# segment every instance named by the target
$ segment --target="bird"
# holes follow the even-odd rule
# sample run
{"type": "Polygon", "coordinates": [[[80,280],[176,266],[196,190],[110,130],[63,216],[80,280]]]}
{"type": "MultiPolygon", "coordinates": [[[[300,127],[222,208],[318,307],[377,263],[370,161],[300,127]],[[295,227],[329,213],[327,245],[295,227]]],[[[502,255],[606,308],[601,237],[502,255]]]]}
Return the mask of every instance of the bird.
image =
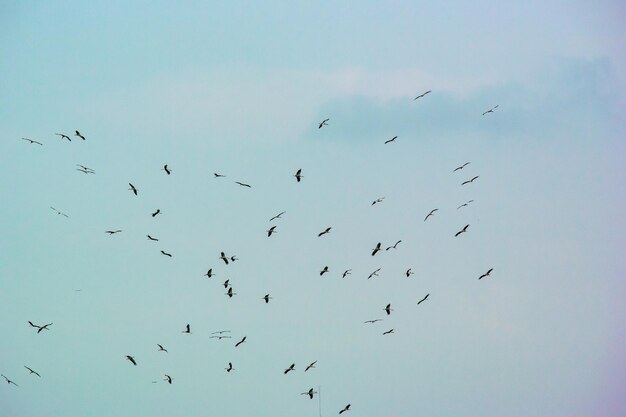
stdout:
{"type": "Polygon", "coordinates": [[[269,220],[270,222],[276,219],[282,218],[281,217],[282,215],[286,213],[286,211],[284,211],[276,215],[269,220]]]}
{"type": "Polygon", "coordinates": [[[298,169],[295,175],[293,176],[296,178],[297,182],[300,182],[303,177],[301,174],[302,169],[298,169]]]}
{"type": "Polygon", "coordinates": [[[394,137],[385,141],[384,144],[387,144],[393,142],[397,139],[398,136],[394,136],[394,137]]]}
{"type": "Polygon", "coordinates": [[[226,256],[224,252],[221,252],[219,259],[223,260],[224,261],[227,266],[229,262],[229,261],[227,256],[226,256]]]}
{"type": "Polygon", "coordinates": [[[465,207],[469,205],[470,203],[474,201],[475,200],[469,200],[469,201],[457,207],[457,210],[463,207],[465,207]]]}
{"type": "Polygon", "coordinates": [[[269,304],[269,300],[273,298],[269,295],[271,294],[267,294],[261,299],[265,300],[266,305],[268,302],[269,304]]]}
{"type": "Polygon", "coordinates": [[[329,272],[329,268],[330,267],[326,266],[321,270],[319,275],[321,276],[325,273],[329,272]]]}
{"type": "Polygon", "coordinates": [[[229,333],[232,331],[228,330],[222,330],[220,331],[216,331],[211,333],[212,335],[216,334],[220,334],[220,335],[225,333],[229,333]]]}
{"type": "Polygon", "coordinates": [[[368,277],[368,279],[372,278],[374,276],[379,276],[378,273],[381,269],[382,268],[379,268],[377,269],[371,273],[368,277]]]}
{"type": "Polygon", "coordinates": [[[157,209],[155,212],[151,213],[152,218],[153,217],[156,217],[161,212],[160,209],[157,209]]]}
{"type": "Polygon", "coordinates": [[[214,275],[212,269],[213,268],[210,268],[205,275],[206,276],[209,278],[210,278],[214,275]]]}
{"type": "Polygon", "coordinates": [[[318,237],[320,237],[325,234],[329,233],[331,229],[331,227],[327,227],[326,229],[318,234],[318,237]]]}
{"type": "Polygon", "coordinates": [[[304,372],[308,371],[310,369],[315,368],[315,366],[317,362],[317,360],[311,363],[306,367],[304,372]]]}
{"type": "Polygon", "coordinates": [[[73,135],[79,137],[83,140],[85,140],[85,137],[77,130],[75,130],[75,135],[73,135]]]}
{"type": "Polygon", "coordinates": [[[371,324],[375,323],[379,321],[382,321],[382,319],[375,319],[373,320],[368,320],[363,323],[366,324],[371,324]]]}
{"type": "Polygon", "coordinates": [[[250,188],[252,187],[248,184],[236,181],[234,182],[239,185],[245,187],[250,188]]]}
{"type": "Polygon", "coordinates": [[[482,114],[483,116],[489,113],[493,113],[496,108],[498,108],[499,105],[497,105],[495,106],[490,109],[486,111],[482,114]]]}
{"type": "Polygon", "coordinates": [[[382,197],[378,198],[371,203],[372,206],[378,203],[381,203],[384,199],[386,197],[382,197]]]}
{"type": "Polygon", "coordinates": [[[273,233],[277,233],[275,232],[276,226],[272,226],[271,228],[267,230],[267,236],[270,237],[273,233]]]}
{"type": "Polygon", "coordinates": [[[378,242],[376,246],[372,251],[371,256],[375,256],[375,254],[381,250],[381,242],[378,242]]]}
{"type": "Polygon", "coordinates": [[[137,196],[138,195],[138,191],[135,186],[131,183],[129,183],[130,188],[128,189],[131,191],[137,196]]]}
{"type": "Polygon", "coordinates": [[[224,369],[228,372],[232,372],[230,371],[234,370],[233,366],[231,362],[229,362],[228,365],[228,367],[224,369]]]}
{"type": "Polygon", "coordinates": [[[165,171],[167,175],[170,175],[172,171],[171,170],[168,166],[168,164],[165,164],[163,168],[163,171],[165,171]]]}
{"type": "Polygon", "coordinates": [[[391,308],[391,304],[387,304],[387,305],[384,309],[387,315],[390,315],[391,311],[395,311],[391,308]]]}
{"type": "Polygon", "coordinates": [[[49,207],[59,215],[61,215],[67,218],[69,218],[69,216],[67,214],[63,213],[55,208],[51,206],[49,207]]]}
{"type": "Polygon", "coordinates": [[[433,90],[429,90],[415,97],[413,100],[414,101],[425,96],[431,92],[433,90]]]}
{"type": "Polygon", "coordinates": [[[2,376],[6,381],[8,385],[12,384],[16,386],[17,387],[19,386],[14,382],[5,376],[6,375],[0,374],[0,376],[2,376]]]}
{"type": "Polygon", "coordinates": [[[137,363],[135,359],[133,359],[135,358],[129,355],[126,355],[127,360],[128,360],[135,366],[137,366],[137,363]]]}
{"type": "Polygon", "coordinates": [[[49,323],[42,326],[36,325],[34,324],[30,321],[27,322],[33,327],[38,328],[37,334],[38,333],[39,333],[43,330],[49,330],[49,326],[50,326],[54,323],[49,323]]]}
{"type": "Polygon", "coordinates": [[[41,142],[27,138],[21,138],[22,140],[27,141],[31,144],[38,144],[42,146],[44,145],[41,142]]]}
{"type": "Polygon", "coordinates": [[[319,129],[320,129],[324,126],[327,126],[328,124],[327,122],[331,119],[327,118],[323,120],[319,123],[318,128],[319,129]]]}
{"type": "Polygon", "coordinates": [[[163,380],[169,383],[170,384],[172,384],[172,378],[168,375],[166,374],[163,376],[167,377],[163,380]]]}
{"type": "Polygon", "coordinates": [[[95,173],[95,169],[94,171],[92,168],[85,166],[81,164],[77,164],[75,165],[82,169],[83,173],[85,171],[89,171],[89,173],[95,173]]]}
{"type": "Polygon", "coordinates": [[[232,298],[234,294],[235,295],[237,294],[233,292],[233,290],[232,286],[230,287],[229,288],[226,294],[226,296],[227,294],[229,298],[232,298]]]}
{"type": "Polygon", "coordinates": [[[24,367],[31,373],[29,374],[34,374],[38,376],[38,377],[42,377],[41,376],[40,374],[29,367],[24,365],[24,367]]]}
{"type": "Polygon", "coordinates": [[[383,332],[383,335],[391,334],[395,331],[394,330],[393,328],[385,332],[383,332]]]}
{"type": "Polygon", "coordinates": [[[165,349],[162,345],[158,344],[156,345],[159,347],[158,351],[162,351],[168,353],[167,349],[165,349]]]}
{"type": "Polygon", "coordinates": [[[226,177],[227,176],[217,173],[212,174],[214,175],[214,178],[226,177]]]}
{"type": "Polygon", "coordinates": [[[413,273],[410,267],[405,273],[405,274],[407,278],[411,276],[410,275],[414,274],[414,271],[413,273]]]}
{"type": "Polygon", "coordinates": [[[341,414],[345,412],[350,411],[350,408],[351,404],[347,404],[343,409],[339,411],[339,414],[341,414]]]}
{"type": "Polygon", "coordinates": [[[78,168],[75,170],[82,172],[86,174],[95,174],[95,171],[91,171],[83,168],[78,168]]]}
{"type": "Polygon", "coordinates": [[[397,249],[397,245],[403,241],[399,240],[392,246],[390,246],[386,248],[386,252],[387,251],[391,249],[397,249]]]}
{"type": "Polygon", "coordinates": [[[108,230],[104,232],[110,235],[117,234],[117,233],[121,233],[123,231],[119,229],[117,230],[108,230]]]}
{"type": "Polygon", "coordinates": [[[295,364],[291,364],[288,368],[284,370],[284,374],[286,374],[291,371],[295,370],[295,364]]]}
{"type": "Polygon", "coordinates": [[[160,240],[149,235],[146,235],[149,240],[154,241],[158,241],[160,240]]]}
{"type": "Polygon", "coordinates": [[[490,274],[493,270],[493,268],[490,268],[487,272],[483,274],[478,278],[479,280],[485,277],[491,276],[490,275],[490,274]]]}
{"type": "Polygon", "coordinates": [[[422,298],[424,299],[421,299],[421,300],[417,302],[417,306],[418,305],[424,301],[428,298],[430,294],[427,294],[427,295],[422,298]]]}
{"type": "Polygon", "coordinates": [[[351,275],[351,269],[347,269],[349,270],[344,271],[342,275],[342,278],[344,278],[348,275],[351,275]]]}
{"type": "Polygon", "coordinates": [[[66,139],[71,142],[71,138],[67,135],[60,133],[56,133],[54,134],[61,137],[61,139],[66,139]]]}
{"type": "Polygon", "coordinates": [[[223,284],[224,288],[228,288],[229,284],[229,279],[226,279],[223,284]]]}
{"type": "Polygon", "coordinates": [[[181,332],[184,333],[191,334],[190,325],[191,324],[186,324],[185,328],[186,329],[181,332]]]}
{"type": "Polygon", "coordinates": [[[435,213],[434,212],[438,211],[438,208],[434,208],[436,209],[431,210],[429,214],[425,217],[424,222],[431,216],[435,213]]]}
{"type": "Polygon", "coordinates": [[[216,335],[212,335],[214,336],[210,336],[210,338],[216,338],[220,340],[226,338],[232,338],[232,336],[226,336],[216,335]]]}
{"type": "Polygon", "coordinates": [[[470,164],[470,162],[467,162],[465,163],[460,166],[459,166],[452,171],[455,172],[462,169],[466,166],[470,164]]]}
{"type": "Polygon", "coordinates": [[[457,237],[461,234],[466,232],[469,226],[469,224],[466,224],[461,230],[457,232],[454,236],[457,237]]]}
{"type": "Polygon", "coordinates": [[[475,176],[469,180],[464,181],[461,185],[465,185],[466,184],[471,183],[478,178],[479,178],[479,176],[475,176]]]}
{"type": "Polygon", "coordinates": [[[318,392],[313,390],[313,388],[312,387],[309,391],[301,393],[301,395],[308,395],[310,399],[313,399],[315,393],[316,395],[318,392]]]}
{"type": "Polygon", "coordinates": [[[238,258],[234,255],[230,257],[231,262],[234,262],[239,259],[240,258],[238,258]]]}
{"type": "Polygon", "coordinates": [[[162,250],[160,251],[161,253],[162,254],[171,258],[173,256],[169,253],[166,252],[162,250]]]}

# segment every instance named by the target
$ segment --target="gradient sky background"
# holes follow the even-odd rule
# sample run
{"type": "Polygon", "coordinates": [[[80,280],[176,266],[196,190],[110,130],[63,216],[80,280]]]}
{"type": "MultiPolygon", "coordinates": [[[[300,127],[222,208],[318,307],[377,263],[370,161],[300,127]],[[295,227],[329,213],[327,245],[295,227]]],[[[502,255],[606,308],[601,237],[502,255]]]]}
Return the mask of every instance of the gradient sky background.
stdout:
{"type": "Polygon", "coordinates": [[[626,416],[626,327],[626,229],[625,110],[626,102],[626,7],[619,1],[411,2],[131,2],[3,2],[0,6],[0,124],[2,128],[0,176],[0,371],[21,386],[0,385],[0,416],[170,416],[318,416],[318,403],[298,394],[321,385],[322,414],[329,417],[351,402],[350,416],[626,416]],[[88,141],[62,141],[53,133],[80,130],[88,141]],[[274,237],[266,238],[270,217],[285,209],[274,237]],[[369,256],[377,241],[387,246],[402,240],[397,250],[369,256]],[[50,331],[37,334],[26,321],[54,323],[50,331]],[[234,339],[215,341],[209,333],[230,328],[234,339]],[[220,283],[228,277],[238,295],[228,300],[220,283]],[[241,258],[227,267],[218,258],[220,250],[241,258]],[[76,171],[75,164],[89,165],[98,173],[88,176],[76,171]],[[45,146],[29,145],[20,137],[39,139],[45,146]],[[452,235],[468,222],[469,232],[457,238],[452,235]],[[22,365],[34,367],[43,377],[30,376],[22,365]],[[304,180],[298,185],[292,175],[302,167],[304,180]],[[138,198],[127,191],[129,181],[139,188],[138,198]],[[70,214],[70,219],[55,215],[49,205],[70,214]],[[477,277],[493,266],[492,277],[478,281],[477,277]],[[395,308],[388,318],[381,309],[389,302],[395,308]],[[304,366],[317,359],[317,368],[304,374],[304,366]],[[411,98],[427,89],[433,92],[416,102],[411,98]],[[165,372],[175,378],[172,386],[161,381],[165,372]],[[422,218],[434,207],[440,210],[425,223],[422,218]],[[134,368],[124,357],[132,354],[140,364],[134,368]],[[365,326],[362,321],[385,317],[383,322],[365,326]],[[497,111],[482,118],[481,113],[498,103],[497,111]],[[471,185],[459,184],[476,174],[481,177],[471,185]],[[366,280],[370,272],[381,267],[380,277],[366,280]],[[330,125],[317,130],[317,123],[328,116],[330,125]],[[468,160],[472,163],[458,173],[451,170],[468,160]],[[251,183],[251,190],[234,185],[235,180],[251,183]],[[245,334],[248,341],[235,349],[234,342],[245,334]],[[409,280],[402,275],[409,266],[416,273],[409,280]],[[267,292],[274,297],[267,306],[260,298],[267,292]],[[167,177],[161,169],[166,162],[174,172],[167,177]],[[327,226],[334,227],[328,236],[316,237],[327,226]],[[471,198],[475,202],[459,211],[456,207],[471,198]],[[340,273],[350,267],[353,275],[343,280],[340,273]],[[281,373],[294,361],[297,372],[281,373]],[[431,298],[417,307],[416,302],[429,292],[431,298]],[[211,173],[222,172],[228,177],[217,181],[211,173]],[[188,322],[194,334],[180,334],[188,322]],[[202,277],[211,266],[218,276],[202,277]],[[110,238],[107,229],[124,229],[110,238]],[[170,353],[156,352],[160,342],[170,353]],[[236,371],[223,371],[230,360],[236,371]],[[382,143],[398,134],[395,144],[382,143]],[[318,276],[326,264],[331,273],[318,276]],[[369,205],[384,195],[383,204],[369,205]]]}

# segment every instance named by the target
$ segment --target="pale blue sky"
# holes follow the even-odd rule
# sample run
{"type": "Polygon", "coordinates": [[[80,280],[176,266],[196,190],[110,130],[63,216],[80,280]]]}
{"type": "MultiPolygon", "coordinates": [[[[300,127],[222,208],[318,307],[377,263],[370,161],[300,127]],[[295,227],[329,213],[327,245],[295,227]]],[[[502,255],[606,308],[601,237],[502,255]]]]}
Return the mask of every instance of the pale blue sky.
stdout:
{"type": "Polygon", "coordinates": [[[624,8],[619,2],[408,2],[186,2],[184,6],[170,2],[4,2],[0,7],[0,83],[1,109],[0,220],[0,372],[18,383],[18,388],[0,382],[0,416],[317,416],[319,403],[298,394],[321,385],[323,416],[332,416],[350,402],[352,416],[618,416],[626,414],[622,391],[626,378],[624,315],[626,310],[624,121],[626,75],[624,8]],[[62,141],[53,134],[79,129],[88,141],[62,141]],[[266,238],[270,217],[285,209],[274,237],[266,238]],[[388,247],[401,238],[398,249],[369,256],[377,241],[388,247]],[[234,339],[215,341],[209,333],[231,328],[234,339]],[[26,321],[55,324],[38,336],[26,321]],[[221,250],[241,259],[225,267],[218,258],[221,250]],[[228,277],[238,295],[229,300],[221,283],[228,277]],[[75,172],[75,163],[93,167],[95,176],[75,172]],[[41,372],[42,379],[27,374],[23,364],[41,372]],[[455,239],[452,235],[469,222],[469,232],[455,239]],[[69,219],[53,214],[49,205],[70,214],[69,219]],[[304,180],[297,184],[292,174],[302,167],[304,180]],[[475,278],[493,266],[492,276],[480,281],[475,278]],[[26,144],[21,136],[39,140],[44,146],[26,144]],[[130,181],[140,190],[136,198],[127,189],[130,181]],[[476,174],[481,177],[472,185],[459,185],[476,174]],[[296,371],[284,376],[282,371],[295,361],[296,371]],[[427,89],[433,92],[416,102],[411,99],[427,89]],[[209,280],[202,276],[210,266],[217,275],[209,280]],[[170,177],[160,170],[166,162],[174,171],[170,177]],[[246,334],[247,343],[235,349],[234,342],[246,334]],[[327,225],[333,228],[329,236],[316,237],[327,225]],[[392,303],[395,312],[384,317],[385,304],[392,303]],[[468,160],[472,163],[458,173],[451,170],[468,160]],[[175,378],[172,386],[161,381],[165,373],[175,378]],[[500,108],[485,117],[480,114],[498,103],[500,108]],[[424,216],[434,207],[440,210],[425,223],[424,216]],[[385,318],[383,322],[364,326],[363,320],[385,318]],[[409,280],[402,275],[409,266],[416,273],[409,280]],[[267,306],[260,298],[267,292],[274,297],[267,306]],[[382,268],[379,278],[366,279],[376,268],[382,268]],[[252,189],[241,188],[232,181],[250,182],[252,189]],[[319,130],[316,123],[330,117],[329,125],[319,130]],[[212,172],[226,173],[226,179],[214,180],[212,172]],[[470,199],[476,200],[461,211],[455,208],[470,199]],[[417,307],[416,302],[429,292],[431,298],[417,307]],[[188,322],[194,334],[180,333],[188,322]],[[133,354],[138,367],[123,359],[133,354]],[[107,229],[124,229],[110,238],[107,229]],[[302,372],[315,359],[316,369],[302,372]],[[170,353],[156,352],[158,342],[170,353]],[[236,371],[223,371],[231,361],[236,371]],[[396,143],[382,143],[397,134],[396,143]]]}

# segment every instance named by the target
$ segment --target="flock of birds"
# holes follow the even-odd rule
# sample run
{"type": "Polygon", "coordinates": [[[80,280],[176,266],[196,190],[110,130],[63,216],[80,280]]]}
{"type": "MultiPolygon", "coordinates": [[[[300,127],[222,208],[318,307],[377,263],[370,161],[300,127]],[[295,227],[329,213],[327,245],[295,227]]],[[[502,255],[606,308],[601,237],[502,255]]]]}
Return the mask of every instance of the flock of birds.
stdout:
{"type": "MultiPolygon", "coordinates": [[[[382,242],[377,242],[375,247],[371,249],[371,256],[375,257],[380,251],[396,249],[403,240],[399,240],[394,244],[383,248],[382,242]]],[[[28,325],[36,330],[37,334],[51,330],[52,323],[38,324],[28,321],[28,325]]],[[[221,340],[232,338],[230,330],[220,330],[210,334],[210,338],[221,340]]],[[[231,255],[221,252],[219,258],[226,266],[238,260],[237,255],[231,255]]],[[[226,290],[225,295],[231,298],[237,294],[227,278],[223,284],[226,290]]],[[[87,175],[97,173],[91,168],[77,163],[77,170],[87,175]]],[[[311,399],[319,393],[313,387],[300,394],[311,399]]],[[[278,233],[276,225],[272,225],[266,232],[268,239],[278,233]]],[[[129,354],[124,357],[133,366],[140,365],[135,356],[129,354]]],[[[470,224],[466,224],[453,235],[457,238],[468,231],[470,224]]],[[[129,191],[135,196],[140,196],[140,190],[129,181],[129,191]]],[[[332,232],[332,226],[327,226],[316,235],[320,238],[332,232]]],[[[293,176],[298,184],[303,180],[302,169],[298,169],[293,176]]],[[[471,184],[480,177],[476,175],[471,178],[461,182],[461,187],[471,184]]],[[[286,375],[296,370],[296,364],[292,363],[282,371],[286,375]]],[[[434,208],[424,217],[423,222],[428,221],[440,209],[434,208]]],[[[484,273],[478,276],[478,280],[490,277],[494,268],[490,268],[484,273]]],[[[392,304],[388,303],[382,310],[389,317],[393,311],[392,304]]],[[[111,229],[104,232],[110,236],[122,233],[122,229],[111,229]]],[[[62,140],[72,141],[72,137],[63,133],[54,133],[62,140]]],[[[304,373],[316,367],[317,359],[305,366],[304,373]]],[[[453,169],[453,173],[463,170],[471,163],[466,162],[453,169]]],[[[318,129],[329,125],[330,118],[326,118],[318,123],[318,129]]],[[[172,169],[166,163],[161,170],[167,175],[172,175],[172,169]]],[[[270,223],[279,219],[287,212],[282,211],[269,219],[270,223]]],[[[29,374],[41,378],[40,374],[28,366],[24,365],[29,374]]],[[[183,334],[192,334],[191,324],[186,324],[182,330],[183,334]]],[[[72,136],[86,142],[86,137],[77,130],[72,136]]],[[[28,138],[20,138],[32,144],[42,146],[42,142],[28,138]]],[[[0,374],[9,385],[18,386],[13,380],[3,374],[0,374]]],[[[69,215],[51,206],[50,208],[58,215],[69,218],[69,215]]],[[[171,385],[174,380],[170,375],[164,374],[163,381],[171,385]]],[[[247,336],[244,336],[233,345],[237,348],[246,342],[247,336]]],[[[224,370],[229,373],[235,370],[232,362],[228,362],[224,370]]],[[[428,300],[431,293],[428,293],[417,302],[418,306],[428,300]]],[[[337,414],[342,414],[351,410],[351,404],[347,404],[337,414]]],[[[432,91],[429,90],[416,96],[413,100],[422,99],[432,91]]],[[[235,181],[233,182],[241,187],[252,188],[251,184],[235,181]]],[[[380,197],[371,202],[372,206],[383,202],[386,197],[380,197]]],[[[158,352],[168,353],[167,349],[160,344],[156,344],[158,352]]],[[[324,266],[319,273],[319,277],[329,272],[329,266],[324,266]]],[[[215,274],[210,267],[204,276],[211,279],[215,274]]],[[[362,322],[370,325],[384,320],[380,318],[362,322]]],[[[383,142],[386,145],[395,142],[399,136],[395,136],[383,142]]],[[[369,274],[368,279],[378,276],[380,267],[369,274]]],[[[260,298],[267,304],[272,298],[269,293],[260,298]]],[[[396,330],[392,328],[382,332],[382,336],[391,335],[396,330]]],[[[494,112],[499,107],[497,105],[484,112],[483,116],[494,112]]],[[[457,210],[470,205],[474,200],[470,200],[457,207],[457,210]]],[[[415,273],[410,268],[405,271],[404,275],[408,278],[415,273]]],[[[351,274],[352,269],[347,269],[342,274],[342,279],[351,274]]],[[[217,179],[227,176],[216,172],[212,175],[217,179]]],[[[160,241],[147,233],[146,238],[151,241],[160,241]]],[[[162,211],[158,209],[150,215],[155,218],[162,211]]],[[[161,254],[171,258],[173,254],[160,250],[161,254]]]]}

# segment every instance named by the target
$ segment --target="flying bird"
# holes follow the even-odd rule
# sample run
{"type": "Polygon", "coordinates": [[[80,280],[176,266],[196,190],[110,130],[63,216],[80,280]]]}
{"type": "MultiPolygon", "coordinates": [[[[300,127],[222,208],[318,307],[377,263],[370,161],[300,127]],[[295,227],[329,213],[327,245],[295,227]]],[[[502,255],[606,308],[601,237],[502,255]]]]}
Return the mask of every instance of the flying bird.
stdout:
{"type": "Polygon", "coordinates": [[[465,207],[469,205],[470,203],[474,201],[475,200],[469,200],[469,201],[457,207],[457,210],[463,207],[465,207]]]}
{"type": "Polygon", "coordinates": [[[378,273],[381,269],[382,268],[379,268],[377,269],[371,273],[368,277],[368,279],[372,278],[374,276],[379,276],[378,273]]]}
{"type": "Polygon", "coordinates": [[[342,278],[344,278],[348,275],[351,275],[351,269],[347,269],[349,270],[344,271],[342,275],[342,278]]]}
{"type": "Polygon", "coordinates": [[[375,319],[373,320],[368,320],[363,323],[366,324],[371,324],[375,323],[379,321],[382,321],[382,319],[375,319]]]}
{"type": "Polygon", "coordinates": [[[221,252],[219,259],[220,259],[224,261],[227,266],[229,262],[229,260],[227,256],[226,256],[224,252],[221,252]]]}
{"type": "Polygon", "coordinates": [[[410,267],[405,273],[405,274],[407,278],[411,276],[410,275],[414,274],[414,271],[413,273],[410,267]]]}
{"type": "Polygon", "coordinates": [[[212,338],[217,338],[219,340],[226,338],[232,338],[232,336],[228,336],[214,335],[209,337],[212,338]]]}
{"type": "Polygon", "coordinates": [[[226,177],[227,176],[218,173],[214,173],[214,178],[226,177]]]}
{"type": "Polygon", "coordinates": [[[37,328],[37,333],[39,333],[43,330],[49,330],[49,326],[50,326],[54,323],[49,323],[42,326],[36,325],[34,324],[30,321],[27,322],[31,325],[30,326],[37,328]]]}
{"type": "Polygon", "coordinates": [[[210,333],[213,334],[222,334],[232,332],[229,330],[220,330],[222,331],[217,331],[210,333]]]}
{"type": "Polygon", "coordinates": [[[269,220],[270,222],[276,219],[282,218],[281,217],[282,215],[286,213],[286,211],[284,211],[276,215],[269,220]]]}
{"type": "Polygon", "coordinates": [[[293,364],[291,364],[288,368],[284,370],[284,374],[286,374],[291,371],[295,370],[295,363],[293,364]]]}
{"type": "Polygon", "coordinates": [[[61,139],[66,139],[71,142],[71,138],[67,135],[60,133],[56,133],[54,134],[61,137],[61,139]]]}
{"type": "Polygon", "coordinates": [[[267,294],[261,299],[265,300],[266,305],[268,302],[269,304],[269,300],[273,298],[269,295],[271,294],[267,294]]]}
{"type": "Polygon", "coordinates": [[[171,258],[173,256],[169,253],[166,252],[162,250],[160,251],[161,253],[162,254],[171,258]]]}
{"type": "Polygon", "coordinates": [[[500,105],[497,105],[495,106],[490,109],[486,111],[482,114],[483,116],[489,113],[494,113],[494,110],[500,105]]]}
{"type": "Polygon", "coordinates": [[[378,242],[376,246],[372,251],[371,256],[375,256],[375,254],[381,250],[381,242],[378,242]]]}
{"type": "Polygon", "coordinates": [[[463,182],[461,185],[465,185],[466,184],[471,183],[478,178],[479,178],[479,176],[475,176],[469,180],[463,182]]]}
{"type": "Polygon", "coordinates": [[[371,203],[372,206],[378,203],[381,203],[384,199],[386,197],[381,197],[375,200],[371,203]]]}
{"type": "Polygon", "coordinates": [[[170,384],[172,384],[172,378],[168,375],[166,374],[163,376],[167,377],[163,380],[169,383],[170,384]]]}
{"type": "Polygon", "coordinates": [[[389,330],[384,332],[383,333],[382,335],[392,334],[394,331],[393,327],[392,329],[389,330]]]}
{"type": "Polygon", "coordinates": [[[35,140],[34,140],[27,138],[21,138],[22,140],[27,141],[31,144],[38,144],[42,146],[43,145],[42,143],[35,140]]]}
{"type": "Polygon", "coordinates": [[[127,360],[128,360],[135,366],[137,366],[137,362],[135,361],[134,357],[127,355],[126,356],[127,360]]]}
{"type": "Polygon", "coordinates": [[[319,129],[320,129],[324,126],[327,126],[328,124],[327,122],[331,119],[327,118],[323,120],[319,123],[318,128],[319,129]]]}
{"type": "Polygon", "coordinates": [[[395,245],[386,248],[386,252],[387,251],[391,249],[397,249],[397,245],[403,241],[399,240],[394,244],[395,245]]]}
{"type": "Polygon", "coordinates": [[[426,294],[428,295],[424,296],[424,298],[417,302],[417,306],[418,305],[424,301],[428,298],[430,294],[426,294]]]}
{"type": "Polygon", "coordinates": [[[433,90],[429,90],[415,97],[413,100],[414,101],[425,96],[431,92],[433,90]]]}
{"type": "Polygon", "coordinates": [[[154,241],[158,241],[160,240],[149,235],[146,235],[149,240],[154,241]]]}
{"type": "Polygon", "coordinates": [[[85,140],[85,137],[77,130],[75,130],[75,135],[73,135],[79,137],[83,140],[85,140]]]}
{"type": "Polygon", "coordinates": [[[191,334],[190,325],[191,324],[186,324],[185,328],[186,329],[181,332],[184,333],[191,334]]]}
{"type": "Polygon", "coordinates": [[[452,171],[455,172],[462,169],[466,166],[470,164],[470,162],[467,162],[465,163],[460,166],[459,166],[452,171]]]}
{"type": "Polygon", "coordinates": [[[130,188],[128,189],[131,191],[137,196],[138,195],[138,191],[134,185],[130,183],[129,184],[130,188]]]}
{"type": "Polygon", "coordinates": [[[347,404],[340,412],[339,410],[339,414],[341,414],[345,412],[350,411],[350,408],[351,404],[347,404]]]}
{"type": "Polygon", "coordinates": [[[248,184],[236,181],[234,182],[239,185],[245,187],[250,188],[252,187],[248,184]]]}
{"type": "Polygon", "coordinates": [[[211,278],[214,274],[212,270],[212,268],[210,268],[204,276],[208,276],[206,277],[211,278]]]}
{"type": "Polygon", "coordinates": [[[118,230],[120,229],[116,230],[108,230],[104,232],[108,234],[111,235],[116,234],[122,232],[122,230],[118,230]]]}
{"type": "Polygon", "coordinates": [[[30,372],[29,375],[31,374],[35,374],[36,376],[41,377],[41,375],[40,374],[29,367],[24,365],[25,368],[30,372]]]}
{"type": "Polygon", "coordinates": [[[321,276],[325,273],[329,272],[329,268],[330,267],[326,266],[321,270],[319,275],[321,276]]]}
{"type": "Polygon", "coordinates": [[[469,224],[466,224],[461,230],[457,232],[454,236],[457,237],[461,234],[466,232],[469,226],[469,224]]]}
{"type": "Polygon", "coordinates": [[[165,171],[167,175],[170,175],[172,171],[171,170],[168,166],[168,164],[165,164],[163,168],[163,171],[165,171]]]}
{"type": "Polygon", "coordinates": [[[493,270],[493,268],[490,268],[487,272],[483,274],[478,278],[479,280],[485,277],[491,276],[490,275],[490,274],[493,270]]]}
{"type": "Polygon", "coordinates": [[[234,293],[233,290],[232,285],[225,294],[228,295],[229,298],[231,298],[234,296],[232,295],[237,295],[237,293],[234,293]]]}
{"type": "Polygon", "coordinates": [[[308,395],[310,399],[313,399],[315,393],[316,395],[318,392],[313,390],[313,388],[312,387],[309,391],[301,393],[301,395],[308,395]]]}
{"type": "Polygon", "coordinates": [[[296,178],[297,182],[300,182],[303,177],[301,174],[302,169],[298,169],[295,175],[293,176],[296,178]]]}
{"type": "Polygon", "coordinates": [[[157,217],[156,216],[161,213],[160,209],[157,209],[155,212],[151,213],[152,218],[153,217],[157,217]]]}
{"type": "Polygon", "coordinates": [[[390,315],[391,311],[395,311],[391,308],[391,304],[388,304],[384,309],[387,315],[390,315]]]}
{"type": "Polygon", "coordinates": [[[387,144],[393,142],[397,139],[398,136],[394,136],[394,137],[385,141],[384,144],[387,144]]]}
{"type": "Polygon", "coordinates": [[[61,215],[67,218],[69,218],[69,216],[67,214],[63,213],[55,208],[51,206],[50,207],[51,209],[57,213],[57,215],[61,215]]]}
{"type": "Polygon", "coordinates": [[[228,365],[228,367],[224,369],[228,372],[232,372],[230,371],[234,370],[233,366],[231,362],[229,362],[228,365]]]}
{"type": "Polygon", "coordinates": [[[224,288],[228,288],[229,286],[229,279],[226,279],[223,284],[224,288]]]}
{"type": "Polygon", "coordinates": [[[276,226],[272,226],[271,228],[267,230],[267,236],[270,237],[273,233],[277,233],[275,232],[276,226]]]}
{"type": "Polygon", "coordinates": [[[240,258],[238,258],[234,255],[230,257],[231,262],[234,262],[239,259],[240,258]]]}
{"type": "Polygon", "coordinates": [[[17,387],[19,386],[14,382],[6,377],[5,375],[1,374],[0,375],[1,376],[6,380],[7,384],[12,384],[17,387]]]}
{"type": "Polygon", "coordinates": [[[306,368],[304,372],[308,371],[310,369],[315,368],[315,364],[317,363],[317,360],[309,364],[306,368]]]}
{"type": "Polygon", "coordinates": [[[162,351],[168,353],[167,349],[165,349],[162,345],[158,344],[156,345],[159,347],[158,351],[162,351]]]}
{"type": "Polygon", "coordinates": [[[331,229],[331,227],[327,227],[326,229],[318,234],[318,237],[320,237],[325,234],[329,233],[331,229]]]}
{"type": "Polygon", "coordinates": [[[438,211],[438,208],[434,208],[436,209],[431,210],[429,214],[425,217],[424,222],[431,216],[435,213],[434,212],[438,211]]]}
{"type": "Polygon", "coordinates": [[[92,168],[85,166],[81,164],[77,164],[75,165],[82,169],[80,170],[83,171],[89,171],[89,173],[94,173],[95,175],[95,170],[92,169],[92,168]]]}

